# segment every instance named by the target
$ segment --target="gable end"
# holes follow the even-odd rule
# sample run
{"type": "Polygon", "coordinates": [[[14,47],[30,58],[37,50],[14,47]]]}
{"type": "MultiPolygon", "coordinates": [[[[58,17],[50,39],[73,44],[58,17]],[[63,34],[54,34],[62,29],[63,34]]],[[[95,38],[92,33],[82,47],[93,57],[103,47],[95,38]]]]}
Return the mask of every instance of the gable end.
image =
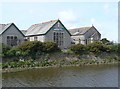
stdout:
{"type": "Polygon", "coordinates": [[[59,22],[65,29],[69,34],[71,37],[72,35],[70,33],[62,23],[59,19],[46,33],[45,32],[45,36],[52,28],[53,27],[59,22]]]}
{"type": "Polygon", "coordinates": [[[5,32],[13,25],[14,25],[17,30],[25,37],[25,36],[18,28],[13,22],[9,27],[4,30],[1,35],[5,32]]]}

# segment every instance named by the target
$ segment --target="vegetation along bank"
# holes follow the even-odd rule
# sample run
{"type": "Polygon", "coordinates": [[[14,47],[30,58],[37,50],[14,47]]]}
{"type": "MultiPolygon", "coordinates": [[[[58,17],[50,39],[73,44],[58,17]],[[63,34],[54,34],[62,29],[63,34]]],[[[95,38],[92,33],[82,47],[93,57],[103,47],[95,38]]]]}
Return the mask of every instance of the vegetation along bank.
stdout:
{"type": "Polygon", "coordinates": [[[106,64],[110,64],[117,63],[120,61],[118,53],[119,55],[120,51],[120,44],[116,44],[111,42],[106,39],[102,39],[101,41],[92,43],[87,45],[78,44],[74,45],[73,45],[67,50],[62,50],[58,47],[56,43],[50,42],[45,42],[43,43],[39,41],[29,41],[25,42],[20,45],[16,47],[11,47],[5,46],[3,43],[3,51],[1,55],[3,59],[2,68],[5,73],[11,69],[19,69],[17,70],[39,67],[45,67],[58,66],[60,67],[65,66],[69,66],[71,65],[76,66],[91,65],[106,64]]]}

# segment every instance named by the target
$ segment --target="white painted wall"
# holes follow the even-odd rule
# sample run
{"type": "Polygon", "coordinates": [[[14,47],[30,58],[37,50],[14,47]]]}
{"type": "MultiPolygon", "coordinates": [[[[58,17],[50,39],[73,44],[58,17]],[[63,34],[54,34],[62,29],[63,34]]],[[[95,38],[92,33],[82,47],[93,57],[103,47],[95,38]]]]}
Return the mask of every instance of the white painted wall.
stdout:
{"type": "Polygon", "coordinates": [[[45,42],[45,35],[40,35],[42,36],[36,36],[38,37],[38,41],[45,42]]]}
{"type": "Polygon", "coordinates": [[[79,38],[81,40],[80,43],[81,44],[85,44],[85,40],[84,42],[85,38],[84,35],[77,35],[75,36],[71,36],[71,37],[74,43],[75,41],[75,44],[79,44],[79,38]]]}
{"type": "MultiPolygon", "coordinates": [[[[37,41],[45,42],[45,35],[41,35],[39,36],[35,36],[29,37],[30,41],[35,41],[34,37],[37,37],[37,41]]],[[[28,38],[28,37],[27,36],[27,38],[28,38]]]]}

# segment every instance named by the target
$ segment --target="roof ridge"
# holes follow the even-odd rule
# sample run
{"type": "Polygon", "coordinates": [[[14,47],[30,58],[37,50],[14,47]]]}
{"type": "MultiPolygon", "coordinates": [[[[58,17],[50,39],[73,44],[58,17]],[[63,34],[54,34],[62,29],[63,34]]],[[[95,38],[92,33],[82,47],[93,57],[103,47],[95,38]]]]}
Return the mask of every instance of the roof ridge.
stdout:
{"type": "Polygon", "coordinates": [[[1,34],[5,31],[6,31],[7,28],[13,24],[14,23],[9,23],[5,24],[1,24],[1,26],[0,31],[1,29],[0,34],[1,34]]]}
{"type": "Polygon", "coordinates": [[[1,24],[0,22],[0,25],[7,25],[5,24],[1,24]]]}
{"type": "Polygon", "coordinates": [[[51,20],[43,22],[36,24],[32,24],[34,25],[32,26],[37,25],[43,24],[51,22],[58,21],[58,19],[54,20],[51,20]]]}
{"type": "Polygon", "coordinates": [[[78,27],[70,29],[69,30],[75,29],[86,28],[91,28],[93,26],[86,26],[82,27],[78,27]]]}
{"type": "Polygon", "coordinates": [[[79,27],[82,28],[91,27],[93,26],[81,26],[83,27],[79,27]]]}
{"type": "Polygon", "coordinates": [[[6,24],[0,24],[1,25],[8,25],[13,23],[8,23],[6,24]]]}

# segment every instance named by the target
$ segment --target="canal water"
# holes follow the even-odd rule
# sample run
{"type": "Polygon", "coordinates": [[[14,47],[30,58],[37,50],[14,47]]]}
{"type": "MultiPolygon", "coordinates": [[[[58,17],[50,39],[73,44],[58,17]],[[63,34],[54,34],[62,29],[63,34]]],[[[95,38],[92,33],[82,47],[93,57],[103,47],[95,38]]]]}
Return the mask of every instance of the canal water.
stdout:
{"type": "Polygon", "coordinates": [[[8,73],[3,73],[2,76],[3,79],[2,80],[3,87],[118,87],[118,65],[114,65],[108,64],[110,65],[94,65],[79,67],[72,66],[70,67],[63,67],[47,68],[31,69],[18,72],[8,73]]]}

